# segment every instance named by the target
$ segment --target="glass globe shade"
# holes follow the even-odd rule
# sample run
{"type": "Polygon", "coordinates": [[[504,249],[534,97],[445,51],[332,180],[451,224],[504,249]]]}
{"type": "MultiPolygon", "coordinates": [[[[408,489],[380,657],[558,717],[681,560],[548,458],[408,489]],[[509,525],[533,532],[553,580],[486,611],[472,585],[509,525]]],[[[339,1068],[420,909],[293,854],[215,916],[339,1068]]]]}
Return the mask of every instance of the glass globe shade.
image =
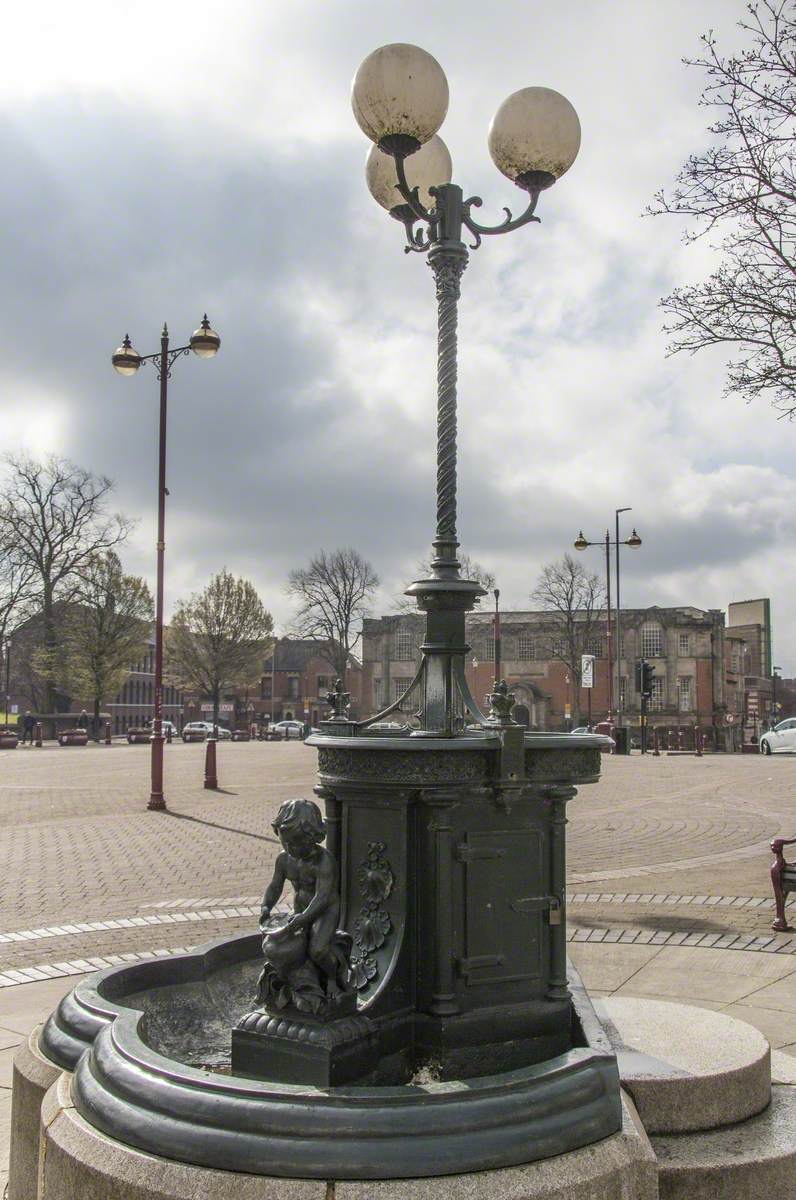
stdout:
{"type": "Polygon", "coordinates": [[[117,373],[123,376],[133,376],[140,367],[140,355],[132,348],[129,337],[126,335],[122,345],[117,348],[112,356],[112,364],[117,373]]]}
{"type": "Polygon", "coordinates": [[[581,139],[580,123],[575,109],[565,97],[552,89],[541,87],[528,87],[509,96],[498,109],[489,130],[488,143],[491,156],[499,170],[518,185],[527,189],[549,186],[568,170],[577,156],[581,139]]]}
{"type": "Polygon", "coordinates": [[[441,66],[428,52],[412,44],[397,43],[384,46],[371,53],[361,64],[353,80],[351,98],[354,115],[361,129],[376,145],[387,139],[405,139],[406,154],[429,140],[442,124],[448,108],[448,83],[441,66]]]}
{"type": "MultiPolygon", "coordinates": [[[[434,199],[428,188],[450,182],[452,175],[452,161],[447,146],[438,135],[434,135],[420,149],[405,160],[405,172],[410,189],[418,188],[421,203],[427,208],[434,207],[434,199]]],[[[366,182],[371,193],[378,203],[389,211],[406,204],[397,187],[397,176],[394,158],[380,149],[377,145],[372,145],[366,160],[366,182]]]]}
{"type": "Polygon", "coordinates": [[[200,328],[194,331],[189,340],[192,351],[198,356],[204,358],[211,358],[218,352],[221,342],[220,336],[211,328],[206,314],[205,313],[200,328]]]}

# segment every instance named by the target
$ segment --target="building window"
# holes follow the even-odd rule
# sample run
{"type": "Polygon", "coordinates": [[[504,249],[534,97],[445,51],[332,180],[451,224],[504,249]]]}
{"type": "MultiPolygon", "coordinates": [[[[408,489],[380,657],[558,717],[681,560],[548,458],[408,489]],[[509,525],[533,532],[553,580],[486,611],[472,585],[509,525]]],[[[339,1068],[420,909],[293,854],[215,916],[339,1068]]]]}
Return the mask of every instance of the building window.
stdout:
{"type": "Polygon", "coordinates": [[[261,683],[261,699],[266,700],[271,700],[271,684],[272,682],[270,677],[263,677],[261,683]]]}
{"type": "Polygon", "coordinates": [[[597,658],[601,658],[605,656],[604,641],[601,636],[592,636],[586,641],[585,653],[595,656],[597,658]]]}
{"type": "Polygon", "coordinates": [[[535,640],[531,637],[519,637],[517,655],[518,659],[523,660],[534,660],[536,656],[535,653],[535,640]]]}
{"type": "Polygon", "coordinates": [[[651,683],[651,692],[648,704],[649,711],[659,711],[663,708],[664,702],[664,680],[662,676],[653,676],[651,683]]]}
{"type": "Polygon", "coordinates": [[[641,627],[641,657],[645,659],[653,657],[659,657],[663,655],[663,643],[662,630],[660,626],[656,624],[648,624],[641,627]]]}
{"type": "Polygon", "coordinates": [[[627,684],[627,676],[620,676],[619,701],[620,710],[624,710],[626,706],[627,684]]]}
{"type": "Polygon", "coordinates": [[[394,656],[395,660],[404,661],[410,661],[414,659],[415,655],[414,638],[411,631],[403,629],[398,629],[394,636],[394,656]]]}
{"type": "Polygon", "coordinates": [[[679,645],[679,654],[683,656],[688,656],[690,652],[690,641],[689,634],[680,632],[678,641],[679,645]]]}
{"type": "Polygon", "coordinates": [[[300,680],[298,676],[288,677],[287,683],[288,687],[287,695],[289,699],[299,699],[299,688],[300,680]]]}
{"type": "Polygon", "coordinates": [[[331,690],[331,680],[329,676],[321,675],[316,676],[316,686],[317,690],[316,694],[320,696],[331,690]]]}
{"type": "Polygon", "coordinates": [[[552,641],[551,650],[552,657],[567,658],[567,649],[565,639],[557,638],[552,641]]]}
{"type": "Polygon", "coordinates": [[[692,677],[688,676],[682,676],[678,678],[678,707],[680,712],[690,711],[693,707],[692,677]]]}
{"type": "Polygon", "coordinates": [[[412,679],[410,678],[397,678],[393,680],[393,699],[396,701],[400,700],[406,693],[411,685],[412,679]]]}
{"type": "Polygon", "coordinates": [[[484,640],[482,654],[484,661],[494,661],[495,653],[495,640],[494,636],[487,636],[484,640]]]}

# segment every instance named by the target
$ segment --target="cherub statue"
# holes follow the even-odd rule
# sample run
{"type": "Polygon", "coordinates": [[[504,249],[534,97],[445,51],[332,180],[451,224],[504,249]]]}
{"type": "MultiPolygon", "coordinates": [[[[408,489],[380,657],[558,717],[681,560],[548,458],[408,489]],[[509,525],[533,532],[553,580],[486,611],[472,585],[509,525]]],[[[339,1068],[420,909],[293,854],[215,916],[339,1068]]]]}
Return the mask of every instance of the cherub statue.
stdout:
{"type": "Polygon", "coordinates": [[[265,964],[259,982],[258,1000],[264,1006],[282,1009],[290,1005],[301,1011],[323,1016],[332,1008],[339,1009],[339,1001],[348,993],[354,994],[350,979],[351,935],[336,928],[340,913],[340,898],[337,881],[337,864],[332,854],[320,844],[326,836],[325,823],[319,808],[313,801],[300,798],[284,801],[272,825],[284,848],[276,860],[273,878],[264,895],[260,916],[265,964]],[[282,894],[286,880],[292,884],[294,892],[293,914],[286,920],[271,917],[272,910],[282,894]]]}

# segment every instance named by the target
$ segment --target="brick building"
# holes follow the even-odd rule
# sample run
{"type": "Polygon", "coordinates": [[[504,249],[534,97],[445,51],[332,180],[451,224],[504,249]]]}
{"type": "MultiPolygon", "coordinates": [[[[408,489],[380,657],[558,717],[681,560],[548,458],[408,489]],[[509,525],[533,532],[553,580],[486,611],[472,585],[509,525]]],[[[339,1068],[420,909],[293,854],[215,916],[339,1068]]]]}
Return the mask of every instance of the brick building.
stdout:
{"type": "MultiPolygon", "coordinates": [[[[258,716],[269,717],[274,721],[286,719],[298,719],[316,727],[329,711],[324,697],[335,685],[336,671],[329,657],[327,644],[321,640],[309,639],[277,638],[274,644],[274,653],[265,662],[260,691],[255,708],[258,716]]],[[[362,672],[359,662],[351,655],[347,671],[346,686],[351,695],[351,714],[355,719],[361,714],[362,672]]]]}
{"type": "MultiPolygon", "coordinates": [[[[723,730],[735,696],[728,684],[725,616],[721,610],[703,610],[692,606],[652,608],[621,611],[621,644],[619,695],[613,695],[613,709],[631,729],[640,725],[641,698],[636,683],[636,662],[642,658],[653,665],[653,689],[648,705],[649,724],[669,728],[682,725],[723,730]]],[[[592,723],[607,718],[609,705],[607,625],[597,621],[585,652],[595,655],[594,688],[576,690],[568,666],[549,652],[557,636],[548,611],[521,611],[501,613],[501,672],[516,696],[522,718],[533,728],[554,730],[588,722],[590,706],[592,723]]],[[[362,698],[363,714],[377,713],[401,697],[411,683],[419,663],[425,623],[422,614],[408,613],[365,620],[363,630],[362,698]]],[[[471,649],[466,665],[467,680],[476,700],[482,703],[494,677],[494,619],[491,613],[475,611],[467,616],[466,630],[471,649]]],[[[616,692],[616,662],[612,672],[612,692],[616,692]]]]}

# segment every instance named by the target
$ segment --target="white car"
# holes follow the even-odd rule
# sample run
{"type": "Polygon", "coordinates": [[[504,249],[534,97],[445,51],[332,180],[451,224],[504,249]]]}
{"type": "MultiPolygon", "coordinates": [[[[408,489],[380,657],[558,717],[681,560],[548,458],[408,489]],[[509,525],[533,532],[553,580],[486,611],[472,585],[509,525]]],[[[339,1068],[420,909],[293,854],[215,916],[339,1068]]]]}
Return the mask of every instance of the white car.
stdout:
{"type": "Polygon", "coordinates": [[[301,721],[293,720],[283,720],[278,722],[270,727],[280,732],[285,740],[289,740],[290,738],[303,739],[304,735],[304,725],[301,721]]]}
{"type": "Polygon", "coordinates": [[[759,748],[761,754],[782,753],[796,753],[796,716],[779,722],[774,728],[760,737],[759,748]]]}
{"type": "MultiPolygon", "coordinates": [[[[183,728],[183,735],[187,732],[191,732],[195,731],[204,733],[206,737],[212,736],[214,728],[213,722],[201,720],[187,723],[183,728]]],[[[231,731],[219,723],[218,728],[218,736],[219,740],[231,739],[231,731]]]]}

